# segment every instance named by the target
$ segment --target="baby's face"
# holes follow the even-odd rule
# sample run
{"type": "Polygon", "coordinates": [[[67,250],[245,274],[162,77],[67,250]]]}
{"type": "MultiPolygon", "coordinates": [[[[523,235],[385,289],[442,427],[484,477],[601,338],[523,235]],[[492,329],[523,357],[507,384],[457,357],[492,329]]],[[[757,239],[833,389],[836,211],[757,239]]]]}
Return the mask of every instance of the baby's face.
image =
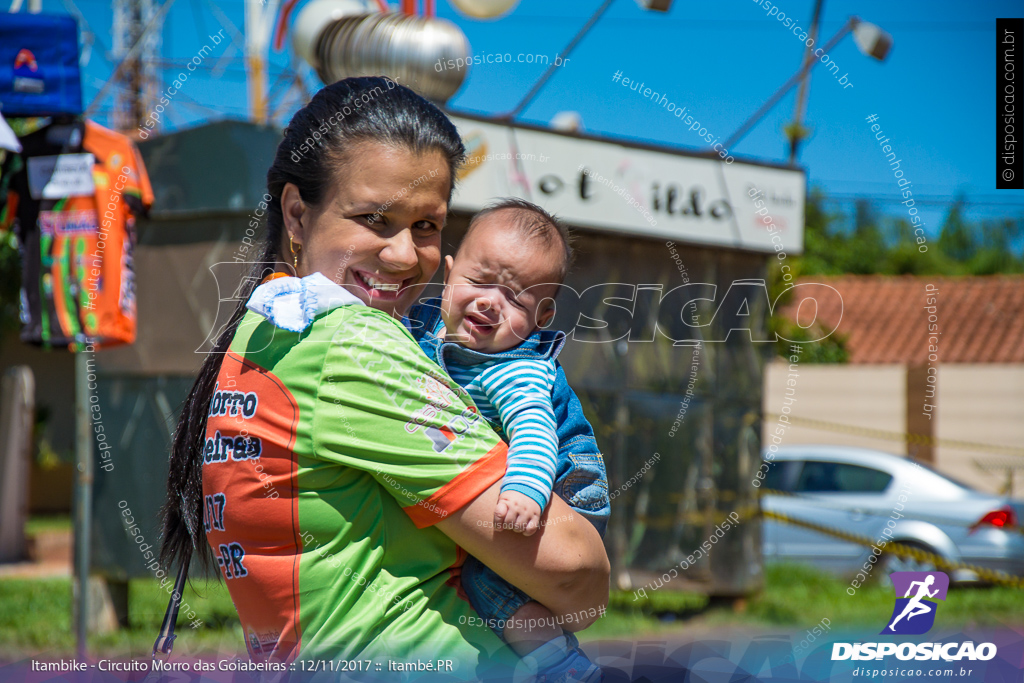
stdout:
{"type": "Polygon", "coordinates": [[[523,239],[513,230],[506,228],[505,212],[499,211],[483,216],[463,243],[456,258],[446,256],[446,274],[442,308],[447,341],[456,341],[469,348],[485,353],[495,353],[514,347],[529,337],[537,327],[545,325],[554,313],[553,300],[558,288],[558,254],[536,239],[523,239]]]}

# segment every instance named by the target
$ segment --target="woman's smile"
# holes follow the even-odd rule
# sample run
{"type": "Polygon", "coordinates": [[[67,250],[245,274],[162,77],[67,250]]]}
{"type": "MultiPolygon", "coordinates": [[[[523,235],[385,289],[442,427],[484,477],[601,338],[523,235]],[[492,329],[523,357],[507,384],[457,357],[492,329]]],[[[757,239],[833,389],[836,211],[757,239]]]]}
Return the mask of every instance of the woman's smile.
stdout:
{"type": "Polygon", "coordinates": [[[286,187],[282,199],[286,224],[292,230],[289,234],[299,246],[297,272],[301,276],[317,271],[345,286],[364,303],[399,318],[412,304],[420,288],[432,277],[440,262],[441,232],[446,214],[450,182],[447,172],[436,172],[447,163],[440,151],[428,150],[422,153],[372,142],[360,142],[349,152],[361,162],[344,167],[336,173],[330,198],[320,206],[308,206],[290,184],[286,187]],[[386,207],[378,210],[380,220],[368,220],[369,207],[386,207]]]}
{"type": "Polygon", "coordinates": [[[414,276],[403,278],[382,274],[378,272],[372,274],[366,271],[349,267],[348,272],[352,277],[353,282],[364,291],[368,299],[376,299],[382,301],[394,301],[403,296],[407,287],[414,283],[418,278],[414,276]]]}

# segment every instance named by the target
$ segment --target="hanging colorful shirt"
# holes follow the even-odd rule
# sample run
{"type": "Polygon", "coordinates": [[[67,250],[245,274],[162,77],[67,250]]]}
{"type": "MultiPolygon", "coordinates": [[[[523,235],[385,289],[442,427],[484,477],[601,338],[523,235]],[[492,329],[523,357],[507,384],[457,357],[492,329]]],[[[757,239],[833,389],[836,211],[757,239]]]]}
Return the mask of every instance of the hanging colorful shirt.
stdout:
{"type": "Polygon", "coordinates": [[[139,153],[129,138],[89,121],[66,124],[51,123],[22,137],[24,164],[11,178],[7,204],[0,218],[0,226],[15,229],[21,243],[23,280],[21,303],[22,340],[48,347],[69,346],[73,351],[88,337],[101,346],[134,342],[136,331],[135,285],[132,257],[136,239],[135,221],[153,202],[152,189],[139,153]]]}

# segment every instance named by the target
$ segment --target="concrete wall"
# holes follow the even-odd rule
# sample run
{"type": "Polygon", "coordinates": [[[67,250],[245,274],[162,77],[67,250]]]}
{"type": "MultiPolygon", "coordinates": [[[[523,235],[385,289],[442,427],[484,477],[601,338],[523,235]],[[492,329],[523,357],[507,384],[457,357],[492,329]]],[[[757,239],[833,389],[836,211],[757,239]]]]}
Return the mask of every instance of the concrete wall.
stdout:
{"type": "MultiPolygon", "coordinates": [[[[774,362],[767,365],[765,373],[764,407],[765,415],[763,426],[766,444],[768,434],[774,431],[778,418],[769,416],[781,412],[786,394],[787,379],[794,379],[796,384],[790,387],[793,391],[792,416],[892,432],[903,432],[905,421],[905,372],[902,366],[886,365],[833,365],[800,363],[793,371],[799,376],[791,378],[789,363],[774,362]]],[[[797,424],[785,431],[784,444],[831,443],[878,449],[901,455],[906,455],[905,443],[899,441],[883,441],[863,435],[825,430],[797,424]]]]}
{"type": "MultiPolygon", "coordinates": [[[[1024,451],[1024,366],[995,364],[948,364],[939,366],[938,393],[940,398],[935,428],[937,438],[1007,446],[1024,451]]],[[[1024,456],[979,450],[969,450],[939,446],[937,453],[937,465],[943,471],[985,490],[996,491],[1006,485],[1008,466],[1014,474],[1013,491],[1015,497],[1024,498],[1024,456]]]]}
{"type": "MultiPolygon", "coordinates": [[[[824,443],[870,448],[907,456],[907,443],[865,433],[868,429],[902,433],[906,431],[906,367],[897,365],[798,365],[793,378],[788,364],[777,361],[766,365],[763,427],[766,442],[778,419],[768,415],[780,413],[784,403],[787,379],[794,379],[792,416],[849,426],[850,431],[797,424],[786,431],[783,444],[824,443]]],[[[1024,367],[1015,365],[977,364],[946,364],[939,367],[937,401],[934,435],[937,439],[949,439],[1024,449],[1024,367]]],[[[938,446],[935,465],[942,472],[984,491],[999,492],[1007,483],[1007,467],[1016,472],[1013,490],[1016,497],[1024,497],[1024,457],[987,451],[938,446]]]]}
{"type": "Polygon", "coordinates": [[[9,333],[0,340],[0,375],[12,366],[25,365],[32,369],[35,382],[35,404],[37,410],[44,409],[48,411],[49,418],[42,436],[61,457],[69,461],[73,459],[75,446],[74,402],[74,356],[66,350],[46,350],[20,342],[17,333],[9,333]]]}

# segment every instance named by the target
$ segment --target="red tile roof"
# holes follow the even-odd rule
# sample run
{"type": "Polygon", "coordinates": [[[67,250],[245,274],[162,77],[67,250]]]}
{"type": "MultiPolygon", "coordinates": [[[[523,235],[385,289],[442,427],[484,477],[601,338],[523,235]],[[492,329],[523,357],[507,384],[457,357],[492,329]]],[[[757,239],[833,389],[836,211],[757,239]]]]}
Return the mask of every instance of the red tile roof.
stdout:
{"type": "MultiPolygon", "coordinates": [[[[920,365],[928,362],[929,313],[926,309],[926,286],[930,284],[936,289],[936,326],[941,335],[938,341],[938,363],[1024,363],[1024,275],[971,276],[963,277],[847,275],[843,276],[807,276],[800,283],[820,283],[834,288],[841,297],[821,295],[821,288],[801,287],[794,290],[792,300],[782,308],[782,314],[792,320],[801,303],[817,288],[818,321],[828,329],[839,323],[837,332],[846,336],[851,363],[892,363],[920,365]]],[[[801,322],[806,325],[813,309],[813,302],[808,301],[801,313],[801,322]]]]}

